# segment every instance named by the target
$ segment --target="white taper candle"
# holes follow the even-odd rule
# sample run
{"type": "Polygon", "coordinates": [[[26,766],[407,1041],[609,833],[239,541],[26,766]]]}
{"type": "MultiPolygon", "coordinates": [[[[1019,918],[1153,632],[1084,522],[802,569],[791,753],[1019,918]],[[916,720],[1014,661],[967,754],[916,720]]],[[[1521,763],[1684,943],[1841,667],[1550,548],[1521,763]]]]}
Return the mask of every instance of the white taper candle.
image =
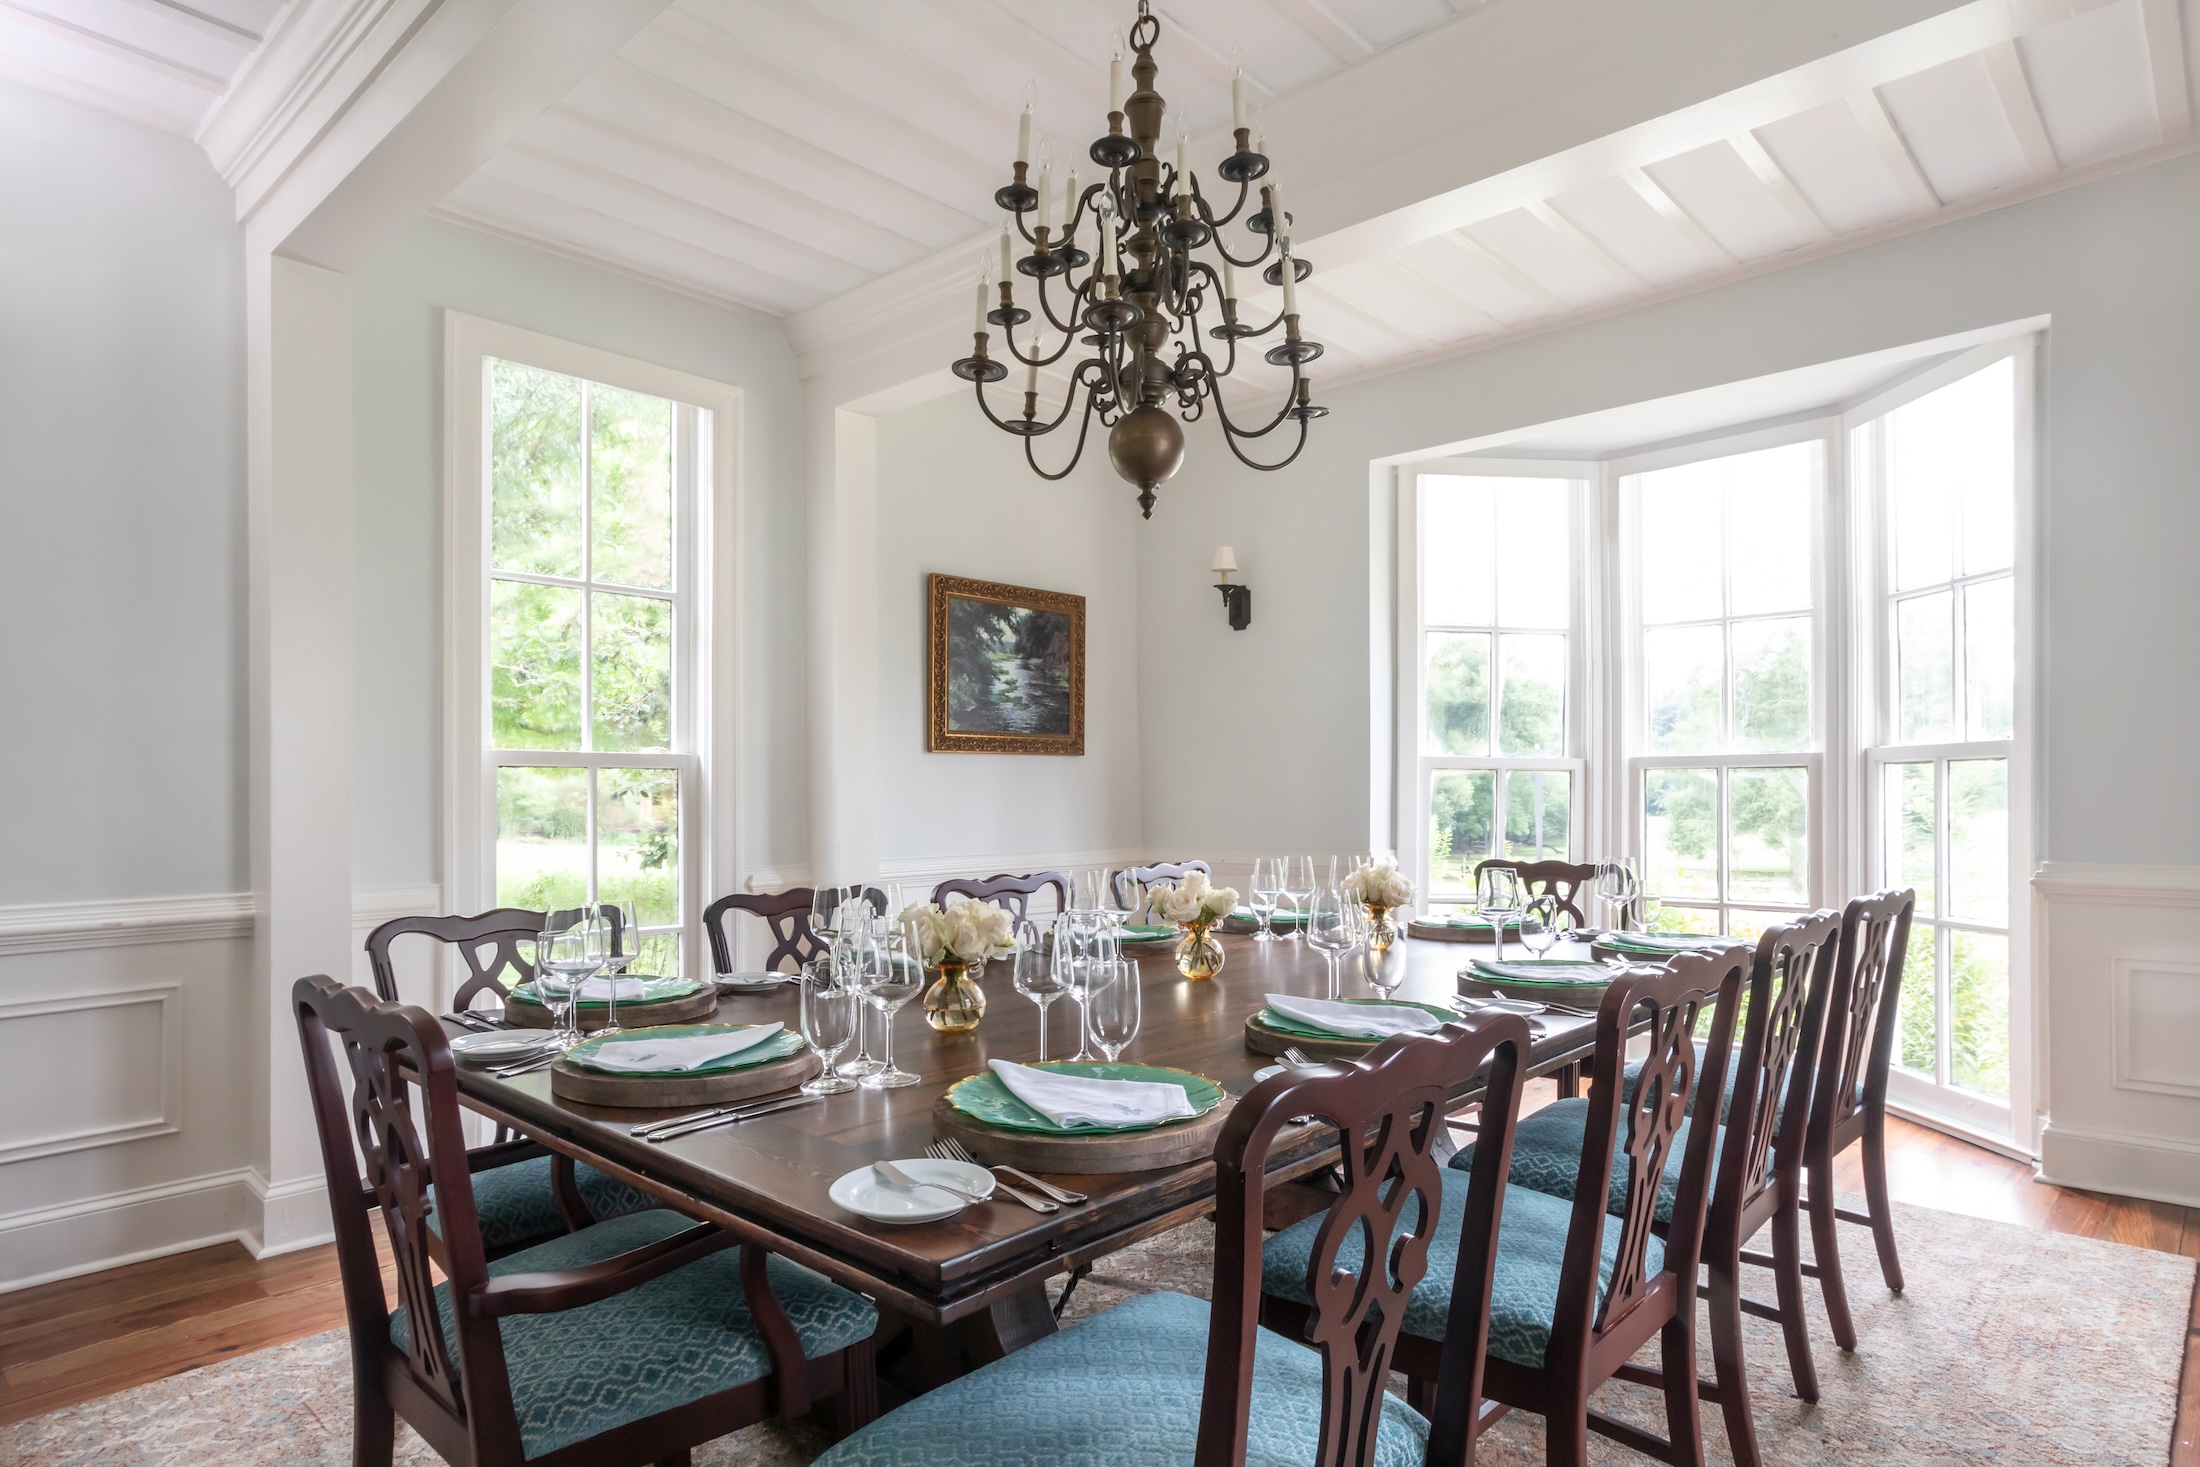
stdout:
{"type": "Polygon", "coordinates": [[[1241,130],[1247,128],[1247,110],[1245,98],[1245,85],[1243,71],[1239,69],[1234,71],[1232,79],[1233,128],[1241,130]]]}
{"type": "Polygon", "coordinates": [[[1284,315],[1297,315],[1298,310],[1295,286],[1296,282],[1295,262],[1292,257],[1289,237],[1284,235],[1280,247],[1281,275],[1284,315]]]}

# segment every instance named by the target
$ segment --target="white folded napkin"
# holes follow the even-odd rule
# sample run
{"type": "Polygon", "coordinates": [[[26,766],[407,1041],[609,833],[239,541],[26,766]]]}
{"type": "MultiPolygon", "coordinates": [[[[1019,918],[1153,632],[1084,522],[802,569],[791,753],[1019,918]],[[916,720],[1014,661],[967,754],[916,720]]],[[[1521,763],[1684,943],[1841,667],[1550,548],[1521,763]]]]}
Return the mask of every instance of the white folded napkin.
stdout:
{"type": "Polygon", "coordinates": [[[1402,1033],[1431,1033],[1441,1028],[1444,1021],[1417,1007],[1349,1004],[1272,993],[1265,996],[1269,1007],[1282,1016],[1318,1029],[1348,1037],[1385,1038],[1402,1033]]]}
{"type": "Polygon", "coordinates": [[[785,1026],[776,1022],[723,1033],[659,1038],[641,1038],[609,1041],[593,1046],[582,1063],[592,1069],[623,1073],[636,1073],[695,1070],[714,1061],[744,1051],[776,1036],[785,1026]]]}
{"type": "Polygon", "coordinates": [[[613,1000],[625,1002],[640,1000],[646,992],[645,980],[633,977],[598,975],[584,980],[578,987],[575,998],[586,1001],[599,1001],[613,1000]]]}
{"type": "Polygon", "coordinates": [[[1197,1115],[1183,1086],[1177,1084],[1085,1078],[996,1059],[989,1062],[993,1071],[1020,1100],[1061,1126],[1122,1126],[1152,1123],[1197,1115]]]}

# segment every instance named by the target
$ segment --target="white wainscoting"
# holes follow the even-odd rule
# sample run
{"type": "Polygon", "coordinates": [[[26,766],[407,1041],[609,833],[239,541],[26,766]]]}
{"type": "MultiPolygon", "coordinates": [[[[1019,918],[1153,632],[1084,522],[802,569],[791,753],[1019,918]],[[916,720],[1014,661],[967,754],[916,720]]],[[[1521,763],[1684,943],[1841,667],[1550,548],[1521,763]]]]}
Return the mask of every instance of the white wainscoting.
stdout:
{"type": "Polygon", "coordinates": [[[2200,868],[2049,864],[2043,865],[2033,882],[2038,952],[2043,962],[2045,1098],[2039,1176],[2052,1183],[2188,1205],[2200,1205],[2200,868]]]}

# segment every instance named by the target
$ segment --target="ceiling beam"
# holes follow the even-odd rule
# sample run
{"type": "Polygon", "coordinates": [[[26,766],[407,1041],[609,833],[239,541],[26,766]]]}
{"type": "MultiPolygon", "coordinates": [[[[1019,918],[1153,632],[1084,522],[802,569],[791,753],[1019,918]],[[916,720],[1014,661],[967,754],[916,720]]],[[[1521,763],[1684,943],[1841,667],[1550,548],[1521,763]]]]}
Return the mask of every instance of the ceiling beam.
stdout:
{"type": "Polygon", "coordinates": [[[1641,168],[1633,168],[1624,171],[1619,177],[1670,226],[1683,236],[1706,262],[1715,269],[1731,268],[1738,263],[1737,259],[1658,183],[1641,168]]]}
{"type": "Polygon", "coordinates": [[[2177,0],[2141,0],[2140,11],[2147,52],[2158,128],[2163,142],[2180,141],[2193,131],[2193,115],[2185,36],[2177,0]]]}
{"type": "Polygon", "coordinates": [[[0,0],[0,18],[103,56],[115,62],[151,72],[204,93],[210,98],[219,96],[227,85],[227,78],[186,66],[105,34],[13,3],[13,0],[0,0]]]}
{"type": "Polygon", "coordinates": [[[1274,0],[1277,9],[1341,62],[1351,66],[1375,54],[1376,48],[1331,12],[1318,0],[1274,0]]]}
{"type": "Polygon", "coordinates": [[[1769,190],[1811,243],[1832,238],[1834,232],[1788,174],[1771,155],[1753,131],[1745,131],[1727,140],[1729,144],[1752,174],[1769,190]]]}
{"type": "Polygon", "coordinates": [[[1476,323],[1477,334],[1504,329],[1505,323],[1471,300],[1399,259],[1387,256],[1377,258],[1373,264],[1408,288],[1441,300],[1446,306],[1476,323]]]}
{"type": "Polygon", "coordinates": [[[1846,99],[1851,111],[1904,199],[1912,217],[1937,211],[1943,203],[1918,164],[1905,139],[1874,89],[1867,89],[1846,99]]]}
{"type": "Polygon", "coordinates": [[[1627,265],[1598,240],[1546,201],[1539,200],[1526,205],[1526,212],[1568,243],[1621,284],[1647,289],[1652,283],[1627,265]]]}
{"type": "Polygon", "coordinates": [[[2004,40],[1982,50],[1981,59],[2002,111],[2023,157],[2030,182],[2039,182],[2061,171],[2014,41],[2004,40]]]}
{"type": "Polygon", "coordinates": [[[1565,313],[1574,309],[1573,303],[1562,298],[1493,249],[1463,231],[1449,231],[1440,238],[1467,257],[1475,266],[1496,277],[1503,283],[1548,312],[1565,313]]]}

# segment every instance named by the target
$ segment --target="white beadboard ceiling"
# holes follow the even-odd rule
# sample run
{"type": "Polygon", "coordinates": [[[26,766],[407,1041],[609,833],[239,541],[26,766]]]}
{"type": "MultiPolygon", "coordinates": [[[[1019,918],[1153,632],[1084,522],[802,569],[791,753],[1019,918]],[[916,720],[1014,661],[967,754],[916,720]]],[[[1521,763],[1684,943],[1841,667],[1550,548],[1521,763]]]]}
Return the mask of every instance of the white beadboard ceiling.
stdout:
{"type": "Polygon", "coordinates": [[[0,73],[185,135],[193,135],[213,105],[225,94],[287,6],[288,0],[0,0],[0,73]]]}

